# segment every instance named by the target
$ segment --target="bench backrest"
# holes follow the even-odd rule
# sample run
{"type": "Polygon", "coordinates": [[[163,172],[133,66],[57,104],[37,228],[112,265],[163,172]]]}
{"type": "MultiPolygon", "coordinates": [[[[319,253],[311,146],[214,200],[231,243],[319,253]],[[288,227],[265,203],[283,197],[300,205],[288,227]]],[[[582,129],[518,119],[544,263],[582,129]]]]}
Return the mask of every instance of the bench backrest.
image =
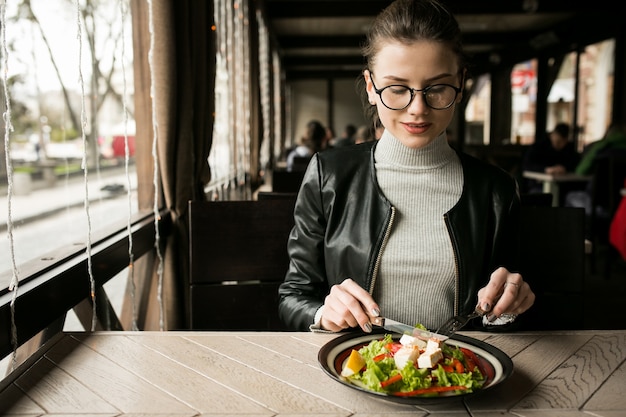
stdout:
{"type": "Polygon", "coordinates": [[[584,311],[585,299],[584,288],[585,266],[585,213],[583,208],[560,207],[523,206],[521,210],[520,226],[520,251],[521,255],[520,270],[524,278],[530,285],[536,295],[535,305],[520,317],[524,328],[530,330],[567,329],[584,329],[584,311]]]}
{"type": "Polygon", "coordinates": [[[287,240],[293,224],[294,199],[271,199],[258,201],[225,201],[203,202],[193,201],[189,203],[190,267],[190,300],[189,321],[191,329],[234,330],[284,330],[285,326],[278,320],[278,287],[283,280],[288,267],[287,240]]]}
{"type": "Polygon", "coordinates": [[[294,171],[280,170],[275,170],[272,174],[272,192],[278,192],[297,193],[299,190],[304,177],[305,171],[299,170],[294,171]]]}

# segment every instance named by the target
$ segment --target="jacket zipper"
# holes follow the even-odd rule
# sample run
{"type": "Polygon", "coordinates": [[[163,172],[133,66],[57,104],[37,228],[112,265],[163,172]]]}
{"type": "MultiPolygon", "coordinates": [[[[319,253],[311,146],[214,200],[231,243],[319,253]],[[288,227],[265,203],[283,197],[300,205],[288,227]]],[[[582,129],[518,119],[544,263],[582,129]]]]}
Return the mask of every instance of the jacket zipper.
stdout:
{"type": "Polygon", "coordinates": [[[453,251],[455,268],[455,281],[454,304],[454,315],[459,315],[459,298],[458,300],[460,289],[459,270],[458,257],[458,253],[453,234],[450,227],[449,218],[446,212],[444,215],[444,221],[446,225],[451,241],[453,247],[453,251]]]}
{"type": "Polygon", "coordinates": [[[382,254],[388,240],[394,220],[395,216],[395,207],[391,206],[391,213],[389,221],[379,250],[376,259],[373,270],[371,284],[370,283],[369,293],[373,295],[373,292],[378,272],[380,265],[382,254]]]}

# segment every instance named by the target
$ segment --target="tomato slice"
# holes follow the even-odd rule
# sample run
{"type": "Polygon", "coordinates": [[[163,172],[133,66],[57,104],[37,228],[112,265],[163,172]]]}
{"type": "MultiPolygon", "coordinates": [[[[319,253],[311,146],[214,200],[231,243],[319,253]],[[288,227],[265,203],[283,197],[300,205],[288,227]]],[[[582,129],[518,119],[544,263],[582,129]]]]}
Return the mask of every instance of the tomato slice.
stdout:
{"type": "Polygon", "coordinates": [[[456,373],[464,373],[465,371],[465,369],[462,363],[458,359],[454,358],[452,362],[452,366],[454,367],[456,373]]]}
{"type": "Polygon", "coordinates": [[[460,348],[466,359],[468,370],[470,367],[470,361],[473,365],[473,367],[469,370],[473,371],[476,366],[484,376],[487,376],[484,371],[480,365],[480,361],[476,354],[472,351],[466,348],[462,347],[460,347],[460,348]]]}
{"type": "Polygon", "coordinates": [[[397,352],[398,350],[402,348],[402,345],[398,342],[390,342],[392,343],[387,343],[385,346],[386,349],[393,354],[397,352]]]}
{"type": "Polygon", "coordinates": [[[378,355],[373,358],[372,358],[374,362],[376,362],[380,361],[385,358],[392,357],[394,356],[390,353],[388,352],[386,353],[382,353],[378,355]]]}

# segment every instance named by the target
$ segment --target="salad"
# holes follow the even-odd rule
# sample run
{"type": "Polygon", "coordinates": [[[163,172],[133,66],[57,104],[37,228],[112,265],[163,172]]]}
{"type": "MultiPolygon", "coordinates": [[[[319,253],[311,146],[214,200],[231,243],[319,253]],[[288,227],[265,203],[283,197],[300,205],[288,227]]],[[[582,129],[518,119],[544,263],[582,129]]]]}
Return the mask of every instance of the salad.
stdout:
{"type": "Polygon", "coordinates": [[[357,350],[353,349],[343,365],[341,376],[351,383],[373,391],[400,397],[456,395],[470,393],[482,387],[486,379],[479,360],[475,353],[466,348],[449,345],[438,339],[432,338],[426,341],[406,334],[401,337],[399,341],[395,341],[391,334],[385,334],[382,338],[373,340],[357,350]]]}

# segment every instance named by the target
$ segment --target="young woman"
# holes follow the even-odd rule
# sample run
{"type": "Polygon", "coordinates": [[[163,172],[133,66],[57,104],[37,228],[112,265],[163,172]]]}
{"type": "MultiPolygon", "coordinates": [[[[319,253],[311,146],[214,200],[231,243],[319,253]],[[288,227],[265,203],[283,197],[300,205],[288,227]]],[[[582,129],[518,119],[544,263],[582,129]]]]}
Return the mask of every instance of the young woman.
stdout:
{"type": "Polygon", "coordinates": [[[288,244],[290,266],[279,292],[280,298],[279,313],[286,324],[295,330],[316,329],[335,331],[357,327],[371,332],[371,318],[379,315],[410,324],[420,323],[433,330],[454,314],[468,314],[478,307],[485,312],[483,324],[498,323],[504,316],[510,320],[528,309],[534,303],[534,294],[516,270],[516,249],[519,196],[516,181],[502,170],[455,151],[448,144],[445,132],[452,119],[456,104],[461,100],[466,72],[458,24],[453,16],[436,0],[397,0],[382,12],[372,25],[363,52],[368,65],[363,72],[367,102],[385,128],[380,140],[316,154],[309,165],[296,203],[295,222],[288,244]]]}

